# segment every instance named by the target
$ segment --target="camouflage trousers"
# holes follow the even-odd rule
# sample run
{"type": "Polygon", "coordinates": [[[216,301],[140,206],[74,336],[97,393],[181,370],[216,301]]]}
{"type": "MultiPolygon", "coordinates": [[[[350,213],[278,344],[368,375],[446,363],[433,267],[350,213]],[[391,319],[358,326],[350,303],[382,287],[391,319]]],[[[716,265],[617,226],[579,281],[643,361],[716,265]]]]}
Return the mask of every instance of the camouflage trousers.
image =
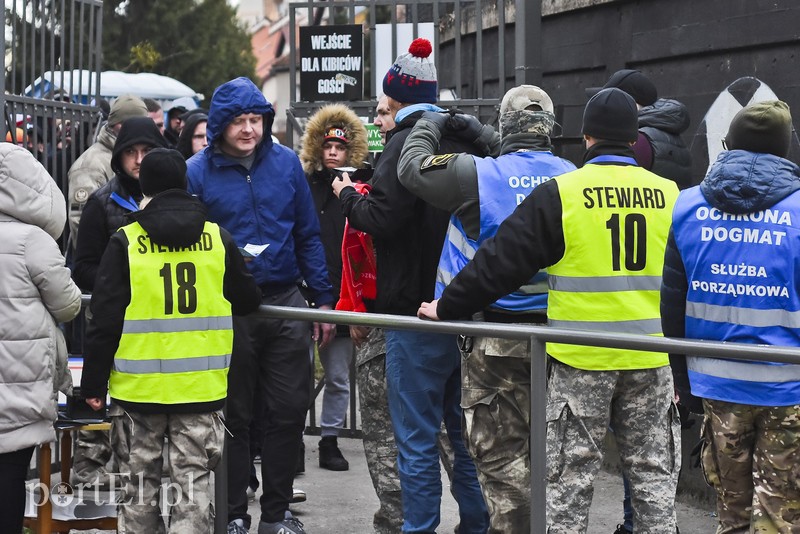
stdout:
{"type": "Polygon", "coordinates": [[[800,406],[765,407],[704,399],[705,416],[702,431],[703,447],[701,456],[704,473],[707,481],[717,492],[718,534],[756,533],[761,534],[800,534],[800,406]]]}
{"type": "Polygon", "coordinates": [[[588,523],[588,514],[593,494],[593,481],[602,464],[603,454],[602,446],[609,426],[613,427],[623,471],[630,481],[634,518],[634,531],[638,534],[672,534],[676,533],[675,497],[680,466],[680,421],[674,400],[674,388],[669,366],[652,369],[620,371],[588,371],[576,369],[551,359],[547,398],[547,521],[549,534],[568,534],[585,533],[588,523]]]}
{"type": "Polygon", "coordinates": [[[530,396],[531,392],[529,342],[494,338],[476,338],[472,353],[462,353],[462,405],[465,422],[464,430],[466,447],[475,463],[481,488],[490,516],[490,533],[530,532],[530,396]]]}
{"type": "MultiPolygon", "coordinates": [[[[356,375],[361,417],[363,443],[369,473],[380,504],[373,518],[373,526],[375,534],[398,534],[402,531],[403,519],[402,499],[397,462],[397,449],[390,418],[386,386],[385,357],[385,340],[382,329],[373,328],[370,332],[366,342],[356,349],[356,375]]],[[[453,452],[446,432],[442,431],[438,437],[438,443],[440,458],[449,478],[452,479],[453,452]]]]}
{"type": "Polygon", "coordinates": [[[74,443],[73,462],[73,483],[94,483],[98,480],[100,484],[105,484],[109,481],[108,464],[112,456],[112,452],[108,431],[77,431],[74,443]]]}
{"type": "Polygon", "coordinates": [[[213,488],[210,474],[220,460],[224,438],[224,430],[220,412],[184,414],[145,414],[125,411],[120,406],[112,406],[109,414],[112,422],[111,444],[121,472],[122,489],[119,496],[118,533],[123,534],[157,534],[165,531],[162,515],[169,515],[169,533],[212,533],[214,529],[213,488]],[[165,437],[168,442],[167,453],[170,477],[170,484],[162,489],[161,480],[163,459],[162,452],[165,437]]]}

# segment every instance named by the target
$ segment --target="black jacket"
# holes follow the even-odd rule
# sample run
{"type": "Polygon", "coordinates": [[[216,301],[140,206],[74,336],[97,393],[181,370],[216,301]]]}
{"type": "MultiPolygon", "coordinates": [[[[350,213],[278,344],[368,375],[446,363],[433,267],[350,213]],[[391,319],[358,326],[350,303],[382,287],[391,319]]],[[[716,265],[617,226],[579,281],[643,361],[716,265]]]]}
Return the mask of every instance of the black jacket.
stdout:
{"type": "Polygon", "coordinates": [[[83,291],[93,292],[100,261],[111,236],[122,226],[128,223],[127,215],[135,210],[125,207],[112,197],[115,192],[123,200],[131,200],[137,205],[142,199],[142,193],[137,179],[126,174],[120,162],[123,150],[136,144],[145,144],[154,147],[166,147],[167,143],[150,117],[137,117],[126,120],[116,139],[112,152],[111,166],[115,174],[113,178],[89,197],[81,215],[79,228],[73,279],[83,291]]]}
{"type": "MultiPolygon", "coordinates": [[[[446,211],[435,208],[416,197],[400,184],[397,175],[397,164],[404,143],[422,112],[415,112],[402,120],[387,136],[386,146],[374,171],[370,195],[362,196],[352,188],[345,188],[340,195],[342,209],[353,227],[372,235],[377,257],[377,294],[375,312],[408,315],[415,315],[420,303],[433,299],[436,272],[450,215],[446,211]]],[[[462,141],[445,137],[440,141],[439,154],[468,152],[473,154],[477,151],[472,145],[462,141]]]]}
{"type": "Polygon", "coordinates": [[[691,186],[691,169],[692,165],[691,154],[681,137],[682,133],[687,130],[690,124],[690,118],[686,106],[677,101],[669,99],[659,99],[652,106],[648,106],[641,109],[638,116],[639,130],[649,141],[653,151],[651,171],[656,174],[674,181],[681,190],[691,186]]]}
{"type": "Polygon", "coordinates": [[[142,193],[137,181],[123,174],[116,176],[90,196],[81,215],[79,226],[79,238],[77,242],[73,278],[82,291],[92,293],[102,256],[111,236],[121,227],[129,222],[127,216],[133,211],[120,205],[111,195],[115,193],[123,199],[132,199],[137,206],[142,199],[142,193]]]}
{"type": "Polygon", "coordinates": [[[208,115],[201,113],[197,113],[190,116],[187,120],[177,140],[175,147],[176,150],[179,151],[186,160],[193,156],[192,148],[193,144],[193,137],[198,124],[208,121],[208,115]]]}
{"type": "MultiPolygon", "coordinates": [[[[112,364],[120,342],[126,309],[131,300],[130,273],[127,251],[128,241],[124,232],[120,231],[112,236],[103,255],[90,307],[93,317],[87,329],[85,345],[85,360],[81,383],[82,392],[87,397],[105,397],[112,364]]],[[[154,197],[144,210],[132,214],[131,218],[139,222],[148,233],[153,242],[168,246],[188,246],[197,242],[203,229],[207,213],[202,203],[184,191],[169,190],[154,197]]],[[[261,293],[245,265],[241,253],[228,232],[220,228],[222,240],[226,250],[223,295],[231,303],[233,315],[246,315],[256,310],[261,303],[261,293]]],[[[133,403],[114,400],[127,409],[145,413],[198,413],[221,409],[225,399],[208,403],[172,405],[133,403]]]]}
{"type": "MultiPolygon", "coordinates": [[[[334,295],[337,301],[340,295],[342,272],[342,258],[341,254],[345,220],[342,210],[340,201],[335,195],[331,187],[331,172],[324,169],[313,173],[308,178],[311,193],[320,224],[320,238],[324,249],[328,273],[334,295]]],[[[349,336],[349,327],[345,325],[337,325],[337,336],[349,336]]]]}

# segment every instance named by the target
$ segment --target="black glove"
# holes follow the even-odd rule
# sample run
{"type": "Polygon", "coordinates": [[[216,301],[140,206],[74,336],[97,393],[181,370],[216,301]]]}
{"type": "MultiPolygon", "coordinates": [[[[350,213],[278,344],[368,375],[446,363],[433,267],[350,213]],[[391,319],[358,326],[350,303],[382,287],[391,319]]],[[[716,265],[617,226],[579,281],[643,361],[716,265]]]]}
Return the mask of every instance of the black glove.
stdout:
{"type": "Polygon", "coordinates": [[[471,144],[475,142],[481,135],[484,125],[476,118],[470,115],[462,113],[456,113],[451,110],[447,124],[447,133],[452,137],[463,140],[471,144]]]}
{"type": "Polygon", "coordinates": [[[450,117],[449,113],[443,112],[425,111],[422,116],[420,120],[425,120],[434,124],[435,124],[438,129],[443,136],[447,129],[447,124],[450,117]]]}

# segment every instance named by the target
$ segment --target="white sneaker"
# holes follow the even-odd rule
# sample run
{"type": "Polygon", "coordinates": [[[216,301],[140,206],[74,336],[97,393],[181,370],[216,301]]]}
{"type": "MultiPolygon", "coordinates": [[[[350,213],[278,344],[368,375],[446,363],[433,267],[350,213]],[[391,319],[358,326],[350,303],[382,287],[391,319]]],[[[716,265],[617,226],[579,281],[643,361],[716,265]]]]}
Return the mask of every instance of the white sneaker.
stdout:
{"type": "Polygon", "coordinates": [[[307,499],[306,493],[303,490],[293,487],[293,491],[292,498],[290,503],[295,504],[305,502],[307,499]]]}
{"type": "Polygon", "coordinates": [[[244,525],[243,519],[236,519],[227,524],[227,534],[248,534],[248,529],[244,525]]]}

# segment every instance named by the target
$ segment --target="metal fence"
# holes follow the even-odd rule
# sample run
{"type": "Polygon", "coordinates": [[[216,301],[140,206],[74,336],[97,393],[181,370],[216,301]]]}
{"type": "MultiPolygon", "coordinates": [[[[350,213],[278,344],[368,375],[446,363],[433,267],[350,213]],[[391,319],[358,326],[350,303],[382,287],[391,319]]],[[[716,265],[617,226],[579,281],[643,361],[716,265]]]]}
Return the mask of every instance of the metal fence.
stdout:
{"type": "MultiPolygon", "coordinates": [[[[392,59],[407,51],[398,47],[398,27],[402,24],[410,25],[413,38],[419,37],[422,25],[433,25],[433,47],[440,88],[449,90],[449,95],[438,103],[443,107],[457,107],[476,116],[486,123],[496,123],[500,99],[507,89],[519,83],[539,83],[541,76],[541,53],[538,44],[541,25],[541,2],[524,0],[408,0],[404,2],[389,0],[338,0],[334,2],[309,0],[289,4],[290,82],[293,88],[298,75],[297,23],[303,20],[307,25],[362,24],[365,37],[365,99],[346,102],[358,115],[372,121],[378,95],[373,81],[382,79],[385,72],[376,72],[377,48],[390,47],[392,59]],[[377,43],[376,27],[389,24],[391,39],[377,43]],[[490,35],[497,61],[487,61],[483,45],[490,35]],[[515,14],[513,21],[506,18],[512,4],[515,14]],[[507,31],[507,25],[514,25],[516,32],[507,31]],[[514,38],[512,47],[509,41],[512,33],[514,38]]],[[[305,122],[324,102],[299,101],[295,92],[291,91],[287,120],[286,145],[295,146],[295,135],[302,136],[305,122]]]]}
{"type": "Polygon", "coordinates": [[[90,101],[99,94],[101,60],[102,0],[7,0],[0,16],[5,33],[0,49],[5,61],[0,80],[3,119],[0,123],[0,139],[27,147],[45,167],[66,195],[68,168],[92,142],[100,117],[100,110],[90,101]],[[88,82],[74,72],[81,69],[93,72],[95,84],[87,88],[88,82]]]}

